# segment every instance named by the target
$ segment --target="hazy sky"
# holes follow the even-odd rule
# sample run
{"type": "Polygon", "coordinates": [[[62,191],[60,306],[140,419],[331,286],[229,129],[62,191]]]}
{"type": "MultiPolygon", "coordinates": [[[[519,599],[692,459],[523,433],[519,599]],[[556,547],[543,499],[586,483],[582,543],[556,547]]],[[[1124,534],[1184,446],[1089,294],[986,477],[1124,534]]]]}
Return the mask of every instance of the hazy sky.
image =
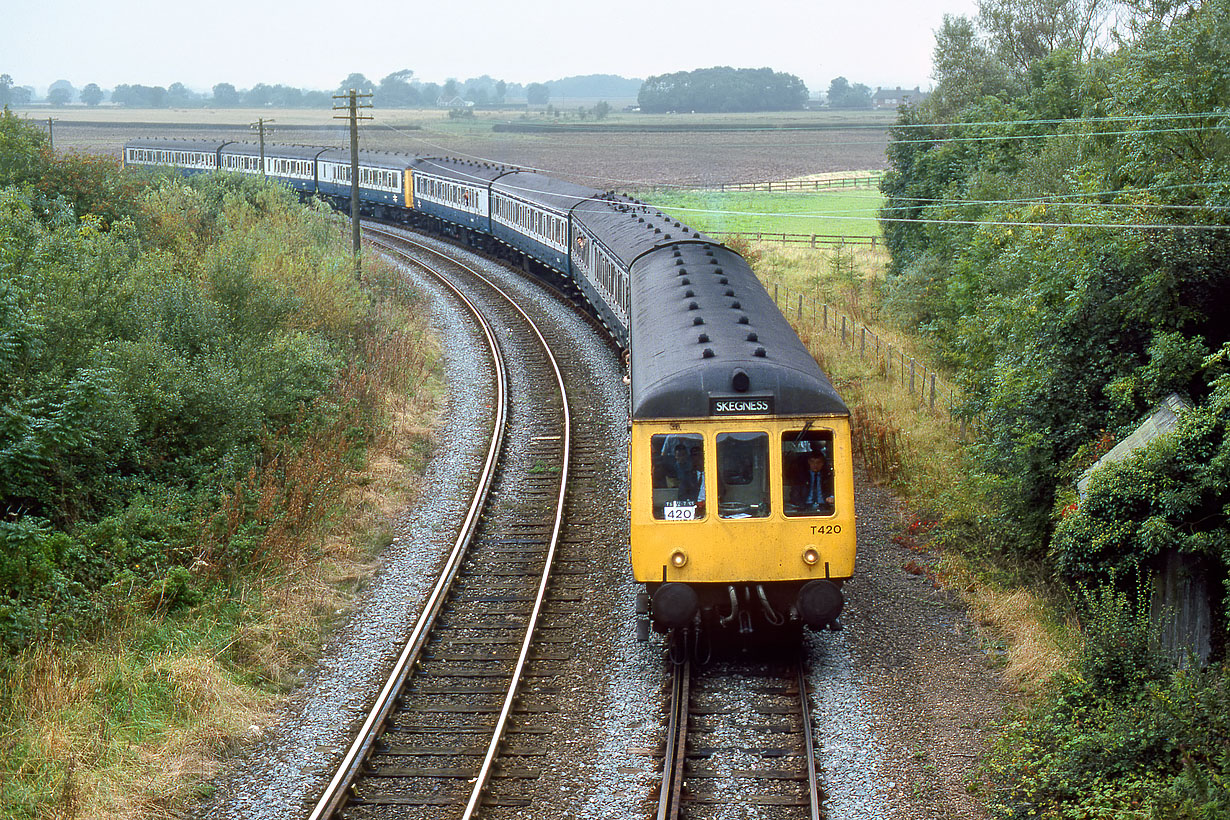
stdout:
{"type": "Polygon", "coordinates": [[[483,75],[524,83],[596,72],[635,77],[710,66],[767,67],[799,75],[813,92],[824,90],[835,75],[876,87],[929,85],[933,35],[945,13],[974,15],[977,0],[659,0],[655,2],[554,2],[550,0],[378,0],[359,2],[228,0],[200,3],[153,0],[0,0],[0,72],[43,93],[51,82],[65,78],[78,88],[92,81],[107,89],[123,83],[167,86],[176,81],[200,91],[224,81],[245,89],[259,82],[331,90],[353,71],[375,80],[406,67],[426,82],[483,75]]]}

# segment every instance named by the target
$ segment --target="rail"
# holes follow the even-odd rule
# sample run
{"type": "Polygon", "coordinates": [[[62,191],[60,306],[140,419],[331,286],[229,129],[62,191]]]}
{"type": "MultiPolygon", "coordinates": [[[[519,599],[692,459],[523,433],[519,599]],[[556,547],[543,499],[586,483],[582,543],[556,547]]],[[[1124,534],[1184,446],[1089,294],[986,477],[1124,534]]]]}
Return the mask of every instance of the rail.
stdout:
{"type": "MultiPolygon", "coordinates": [[[[336,815],[345,803],[349,791],[370,756],[378,736],[395,708],[398,697],[420,657],[456,578],[484,508],[504,439],[508,415],[507,373],[492,326],[479,306],[439,273],[437,277],[474,315],[490,350],[496,370],[496,419],[492,440],[476,492],[450,555],[400,656],[355,739],[310,816],[310,820],[326,820],[336,815]]],[[[562,522],[571,453],[571,421],[562,374],[540,330],[514,300],[501,288],[478,271],[427,246],[370,225],[367,233],[390,237],[461,266],[507,300],[534,331],[553,370],[560,390],[563,422],[562,451],[556,509],[550,537],[537,592],[505,698],[478,774],[474,779],[463,817],[472,819],[481,803],[521,680],[544,601],[562,522]]],[[[375,238],[374,243],[390,250],[396,250],[389,242],[375,238]]]]}
{"type": "Polygon", "coordinates": [[[380,731],[395,707],[397,696],[421,653],[467,550],[494,474],[506,427],[507,417],[507,374],[492,327],[472,300],[442,277],[442,282],[467,306],[481,329],[496,370],[495,399],[495,416],[491,441],[477,487],[454,545],[422,612],[393,669],[361,727],[359,732],[310,816],[308,820],[324,820],[333,816],[345,802],[347,790],[369,756],[380,731]]]}
{"type": "MultiPolygon", "coordinates": [[[[728,807],[732,794],[749,807],[766,805],[806,807],[808,820],[819,820],[823,817],[809,691],[803,657],[779,670],[776,685],[752,686],[759,695],[737,688],[722,693],[723,700],[715,703],[710,692],[708,704],[704,694],[706,679],[694,670],[690,659],[674,664],[668,722],[656,820],[677,820],[684,815],[703,817],[716,806],[728,807]],[[799,722],[797,729],[769,722],[762,726],[723,726],[723,731],[752,730],[772,739],[766,748],[757,748],[760,739],[724,736],[724,741],[745,753],[773,761],[800,760],[805,771],[759,768],[724,770],[727,776],[745,780],[735,791],[694,788],[712,779],[713,771],[687,770],[689,749],[695,762],[709,760],[721,748],[689,748],[689,731],[694,721],[731,712],[724,699],[769,698],[786,695],[794,684],[794,714],[799,722]],[[785,784],[797,783],[799,791],[793,792],[785,784]],[[700,693],[701,704],[693,704],[695,693],[700,693]],[[792,736],[797,746],[782,742],[792,736]],[[684,793],[685,773],[690,789],[684,793]]],[[[788,713],[784,705],[765,703],[750,708],[774,715],[788,713]]],[[[701,725],[695,730],[701,734],[714,732],[715,727],[701,725]]]]}
{"type": "Polygon", "coordinates": [[[671,699],[657,820],[675,820],[680,815],[684,765],[686,757],[689,693],[691,669],[690,658],[674,665],[674,670],[671,699]]]}

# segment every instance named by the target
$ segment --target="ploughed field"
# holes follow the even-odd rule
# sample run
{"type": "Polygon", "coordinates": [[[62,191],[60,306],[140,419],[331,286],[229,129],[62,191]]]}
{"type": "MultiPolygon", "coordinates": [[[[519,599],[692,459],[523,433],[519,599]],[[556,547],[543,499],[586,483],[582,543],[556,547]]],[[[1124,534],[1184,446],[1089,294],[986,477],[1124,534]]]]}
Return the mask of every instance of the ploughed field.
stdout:
{"type": "MultiPolygon", "coordinates": [[[[800,112],[787,115],[680,115],[671,118],[621,114],[599,123],[561,120],[577,128],[539,133],[496,132],[492,128],[500,122],[521,122],[514,116],[478,116],[470,120],[449,120],[438,112],[372,111],[376,119],[361,125],[360,142],[362,149],[423,154],[445,154],[528,166],[599,189],[624,189],[649,185],[698,186],[730,182],[779,180],[812,174],[885,168],[886,135],[893,116],[873,113],[858,117],[820,112],[800,112]],[[660,129],[665,125],[673,130],[636,130],[641,126],[660,129]]],[[[57,150],[75,150],[119,156],[124,141],[138,137],[201,137],[254,141],[257,133],[248,125],[260,117],[273,120],[267,142],[338,146],[346,145],[346,123],[326,111],[241,110],[219,111],[204,109],[169,111],[83,109],[75,108],[56,111],[25,111],[32,120],[55,116],[54,135],[57,150]]]]}

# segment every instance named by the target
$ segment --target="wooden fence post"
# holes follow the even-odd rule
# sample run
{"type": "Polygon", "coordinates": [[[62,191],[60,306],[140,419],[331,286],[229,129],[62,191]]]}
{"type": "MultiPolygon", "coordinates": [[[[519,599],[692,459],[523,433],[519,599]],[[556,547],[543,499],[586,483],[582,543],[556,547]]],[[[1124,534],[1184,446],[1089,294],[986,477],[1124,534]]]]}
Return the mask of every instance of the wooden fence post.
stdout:
{"type": "Polygon", "coordinates": [[[798,303],[797,316],[797,320],[801,325],[803,316],[803,304],[804,298],[803,294],[799,294],[798,303]]]}
{"type": "Polygon", "coordinates": [[[932,372],[930,380],[930,409],[934,411],[935,404],[936,382],[936,378],[934,372],[932,372]]]}
{"type": "Polygon", "coordinates": [[[866,326],[861,326],[860,339],[860,359],[864,356],[865,352],[866,342],[866,326]]]}
{"type": "Polygon", "coordinates": [[[891,363],[892,353],[893,349],[891,344],[887,345],[886,359],[885,357],[886,365],[886,376],[891,376],[891,363]]]}
{"type": "Polygon", "coordinates": [[[827,330],[827,326],[829,307],[826,302],[823,307],[823,329],[827,330]]]}
{"type": "Polygon", "coordinates": [[[909,391],[912,396],[915,391],[915,385],[916,363],[915,359],[911,356],[910,381],[909,391]]]}
{"type": "Polygon", "coordinates": [[[779,303],[778,294],[778,286],[775,282],[774,287],[774,294],[773,298],[776,305],[779,303]]]}

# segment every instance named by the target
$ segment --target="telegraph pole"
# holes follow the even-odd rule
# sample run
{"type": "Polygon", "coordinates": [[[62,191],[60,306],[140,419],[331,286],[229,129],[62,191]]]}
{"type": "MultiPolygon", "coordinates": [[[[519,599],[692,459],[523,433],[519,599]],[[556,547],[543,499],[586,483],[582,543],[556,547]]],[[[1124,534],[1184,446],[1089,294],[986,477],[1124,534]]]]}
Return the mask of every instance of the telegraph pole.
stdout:
{"type": "Polygon", "coordinates": [[[332,96],[335,101],[344,100],[343,104],[334,103],[333,110],[349,112],[341,116],[335,115],[334,119],[349,119],[351,163],[350,167],[351,183],[351,195],[350,208],[352,232],[352,240],[356,279],[361,274],[361,238],[359,216],[358,120],[371,120],[371,115],[360,115],[359,109],[372,107],[372,103],[363,100],[370,100],[373,95],[369,93],[360,94],[353,88],[346,94],[332,96]]]}
{"type": "Polygon", "coordinates": [[[259,129],[259,157],[262,176],[267,176],[265,161],[265,142],[266,124],[276,121],[271,119],[258,118],[257,122],[249,125],[250,127],[259,129]]]}

